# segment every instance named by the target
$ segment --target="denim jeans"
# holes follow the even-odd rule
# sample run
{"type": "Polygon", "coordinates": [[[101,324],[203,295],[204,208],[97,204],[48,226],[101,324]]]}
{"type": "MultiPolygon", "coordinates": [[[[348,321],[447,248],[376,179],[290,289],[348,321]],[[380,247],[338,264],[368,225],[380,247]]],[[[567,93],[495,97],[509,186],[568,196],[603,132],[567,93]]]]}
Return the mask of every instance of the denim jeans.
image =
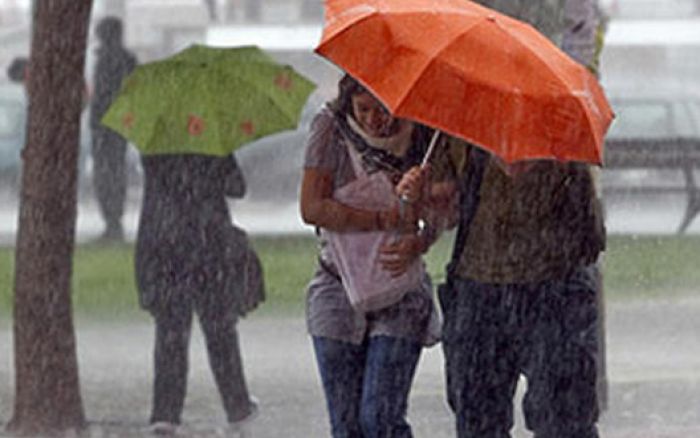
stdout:
{"type": "Polygon", "coordinates": [[[452,279],[451,288],[441,286],[439,294],[444,316],[443,343],[447,381],[448,402],[456,417],[458,438],[508,438],[513,424],[513,399],[519,375],[523,374],[527,380],[527,389],[523,402],[524,421],[536,438],[597,438],[598,408],[596,394],[597,315],[595,279],[588,269],[581,268],[565,279],[528,284],[487,284],[460,278],[452,279]]]}
{"type": "Polygon", "coordinates": [[[412,437],[411,429],[406,419],[410,389],[422,346],[418,343],[407,339],[385,336],[373,336],[358,345],[322,337],[314,337],[313,342],[320,374],[324,388],[331,425],[333,438],[401,438],[412,437]]]}

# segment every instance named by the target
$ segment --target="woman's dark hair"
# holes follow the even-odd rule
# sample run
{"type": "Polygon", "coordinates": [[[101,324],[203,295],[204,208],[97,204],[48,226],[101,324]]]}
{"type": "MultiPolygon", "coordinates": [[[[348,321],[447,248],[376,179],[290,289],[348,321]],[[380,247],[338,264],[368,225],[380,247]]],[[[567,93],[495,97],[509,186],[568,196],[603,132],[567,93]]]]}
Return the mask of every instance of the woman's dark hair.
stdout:
{"type": "MultiPolygon", "coordinates": [[[[338,84],[338,95],[336,99],[330,102],[329,106],[335,116],[337,121],[341,126],[345,126],[344,131],[354,137],[353,141],[361,146],[361,150],[373,150],[374,148],[366,145],[363,139],[352,132],[347,126],[345,119],[346,114],[352,115],[352,97],[358,94],[371,92],[350,75],[345,74],[338,84]]],[[[433,132],[433,129],[419,123],[414,122],[414,127],[411,146],[407,152],[406,156],[395,163],[394,167],[403,171],[407,170],[409,167],[420,164],[433,132]]],[[[381,152],[380,155],[384,156],[381,152]]]]}
{"type": "Polygon", "coordinates": [[[352,114],[352,96],[362,93],[369,93],[369,91],[353,77],[347,74],[345,74],[338,84],[338,95],[336,99],[331,102],[330,106],[334,113],[341,115],[352,114]]]}

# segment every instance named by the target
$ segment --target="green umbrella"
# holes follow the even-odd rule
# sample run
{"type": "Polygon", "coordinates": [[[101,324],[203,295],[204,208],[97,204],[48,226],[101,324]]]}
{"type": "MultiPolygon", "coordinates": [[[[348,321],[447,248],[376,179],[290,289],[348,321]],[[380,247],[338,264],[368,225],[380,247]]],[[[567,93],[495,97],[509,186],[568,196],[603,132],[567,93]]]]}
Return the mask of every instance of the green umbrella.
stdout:
{"type": "Polygon", "coordinates": [[[264,136],[296,127],[304,104],[315,87],[311,82],[288,66],[278,64],[268,55],[256,47],[218,48],[194,45],[168,58],[141,65],[125,80],[119,94],[103,118],[102,123],[132,141],[143,154],[192,153],[223,156],[230,153],[242,145],[264,136]]]}

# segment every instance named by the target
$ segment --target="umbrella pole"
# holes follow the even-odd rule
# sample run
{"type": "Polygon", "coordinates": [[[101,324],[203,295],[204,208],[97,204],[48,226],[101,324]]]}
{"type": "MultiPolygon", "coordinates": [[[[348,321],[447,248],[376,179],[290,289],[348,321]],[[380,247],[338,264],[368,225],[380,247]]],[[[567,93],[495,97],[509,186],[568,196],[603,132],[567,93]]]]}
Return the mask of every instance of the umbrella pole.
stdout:
{"type": "Polygon", "coordinates": [[[425,168],[428,163],[432,157],[439,138],[441,133],[440,129],[436,129],[431,139],[428,149],[425,154],[421,163],[421,168],[425,168]]]}

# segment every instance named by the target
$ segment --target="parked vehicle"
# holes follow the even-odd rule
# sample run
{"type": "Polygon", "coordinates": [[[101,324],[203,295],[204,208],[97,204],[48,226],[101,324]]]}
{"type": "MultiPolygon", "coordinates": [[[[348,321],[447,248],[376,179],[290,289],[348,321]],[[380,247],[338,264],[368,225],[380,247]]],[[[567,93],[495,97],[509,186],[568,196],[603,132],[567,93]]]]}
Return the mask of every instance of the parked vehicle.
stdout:
{"type": "Polygon", "coordinates": [[[661,87],[652,92],[636,90],[630,93],[610,92],[612,105],[617,115],[606,140],[604,189],[609,195],[616,191],[635,192],[648,195],[656,193],[661,194],[678,193],[686,195],[686,211],[678,228],[679,233],[684,232],[700,211],[700,190],[695,181],[695,171],[700,168],[700,94],[687,89],[677,90],[661,87]]]}

